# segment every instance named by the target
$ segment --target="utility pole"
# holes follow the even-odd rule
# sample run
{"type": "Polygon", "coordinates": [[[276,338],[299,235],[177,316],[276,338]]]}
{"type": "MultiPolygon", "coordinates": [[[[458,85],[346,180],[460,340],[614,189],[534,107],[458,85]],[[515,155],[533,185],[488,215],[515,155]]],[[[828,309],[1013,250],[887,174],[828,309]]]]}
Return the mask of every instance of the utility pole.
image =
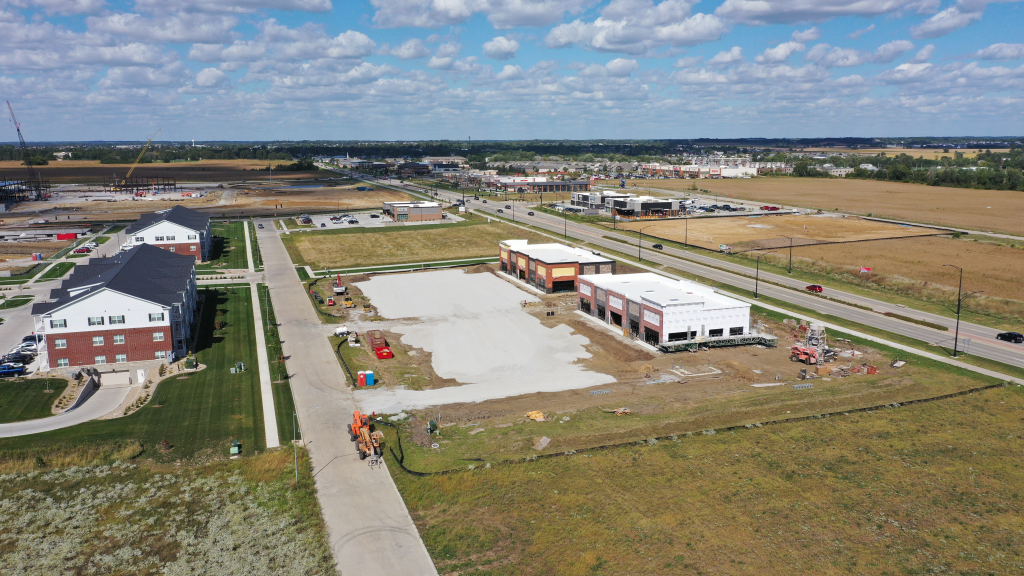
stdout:
{"type": "Polygon", "coordinates": [[[651,226],[646,226],[640,229],[639,228],[638,249],[638,259],[641,264],[642,262],[642,257],[641,253],[642,241],[643,230],[651,226]]]}
{"type": "Polygon", "coordinates": [[[958,358],[958,337],[962,302],[971,296],[982,292],[984,291],[978,291],[970,293],[965,296],[961,296],[962,292],[962,287],[963,269],[958,266],[950,264],[945,264],[942,266],[956,268],[960,274],[958,290],[958,303],[956,311],[957,317],[956,327],[955,331],[953,357],[958,358]]]}
{"type": "Polygon", "coordinates": [[[759,278],[759,264],[761,259],[768,254],[767,252],[762,254],[757,257],[756,268],[755,285],[754,298],[757,299],[759,298],[758,294],[759,278]]]}

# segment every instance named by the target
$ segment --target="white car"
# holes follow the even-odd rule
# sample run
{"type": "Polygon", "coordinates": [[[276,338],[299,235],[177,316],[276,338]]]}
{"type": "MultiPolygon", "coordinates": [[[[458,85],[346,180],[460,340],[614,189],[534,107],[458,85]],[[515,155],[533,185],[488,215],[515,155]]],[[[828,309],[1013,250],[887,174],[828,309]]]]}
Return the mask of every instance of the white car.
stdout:
{"type": "Polygon", "coordinates": [[[90,241],[82,245],[85,247],[90,248],[94,248],[92,249],[98,248],[98,244],[95,242],[90,241]]]}

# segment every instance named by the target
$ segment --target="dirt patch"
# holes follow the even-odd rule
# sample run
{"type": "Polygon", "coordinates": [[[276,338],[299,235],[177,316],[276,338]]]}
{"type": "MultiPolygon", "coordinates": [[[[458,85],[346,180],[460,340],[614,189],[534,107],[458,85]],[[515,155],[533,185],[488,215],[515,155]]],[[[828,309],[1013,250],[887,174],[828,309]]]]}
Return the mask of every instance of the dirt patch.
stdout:
{"type": "Polygon", "coordinates": [[[716,250],[723,244],[732,246],[734,251],[789,248],[791,237],[794,245],[801,246],[835,242],[854,242],[887,238],[910,237],[941,233],[941,230],[922,227],[911,227],[873,221],[854,216],[846,217],[830,214],[826,215],[789,215],[750,217],[704,218],[685,220],[671,220],[626,224],[619,227],[631,230],[644,229],[644,234],[716,250]]]}
{"type": "Polygon", "coordinates": [[[61,241],[27,242],[0,242],[0,262],[10,259],[11,260],[29,257],[34,253],[42,253],[44,258],[49,258],[61,250],[69,246],[75,242],[75,240],[61,241]]]}
{"type": "MultiPolygon", "coordinates": [[[[828,211],[841,210],[853,213],[955,227],[1019,234],[1024,234],[1024,219],[1019,217],[1024,211],[1024,194],[1014,191],[964,189],[870,180],[781,177],[761,177],[748,179],[656,180],[634,180],[637,186],[684,192],[694,185],[718,195],[719,203],[731,197],[768,203],[819,209],[828,211]]],[[[709,199],[707,193],[689,191],[694,195],[709,199]]]]}
{"type": "MultiPolygon", "coordinates": [[[[287,161],[233,160],[203,160],[194,162],[156,163],[140,164],[132,176],[145,177],[175,177],[179,184],[185,182],[220,182],[244,180],[266,180],[269,175],[267,169],[268,163],[274,166],[293,164],[287,161]]],[[[52,163],[48,165],[35,167],[41,178],[53,184],[93,184],[100,185],[115,174],[123,177],[131,168],[131,164],[102,164],[98,161],[73,160],[52,163]]],[[[316,170],[301,172],[274,172],[273,179],[280,181],[294,180],[312,177],[323,173],[316,170]]],[[[15,174],[25,170],[19,161],[0,161],[0,173],[15,174]]]]}

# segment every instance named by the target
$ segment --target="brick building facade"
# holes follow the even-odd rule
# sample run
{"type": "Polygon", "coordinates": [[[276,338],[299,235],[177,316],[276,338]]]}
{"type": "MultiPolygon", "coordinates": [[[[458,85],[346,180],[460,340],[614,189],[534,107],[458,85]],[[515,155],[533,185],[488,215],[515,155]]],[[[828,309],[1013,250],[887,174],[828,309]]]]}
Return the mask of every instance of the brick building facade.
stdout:
{"type": "Polygon", "coordinates": [[[576,280],[582,274],[614,274],[616,262],[582,248],[574,248],[557,243],[529,245],[527,240],[507,240],[499,243],[500,270],[546,293],[571,292],[576,290],[576,280]]]}

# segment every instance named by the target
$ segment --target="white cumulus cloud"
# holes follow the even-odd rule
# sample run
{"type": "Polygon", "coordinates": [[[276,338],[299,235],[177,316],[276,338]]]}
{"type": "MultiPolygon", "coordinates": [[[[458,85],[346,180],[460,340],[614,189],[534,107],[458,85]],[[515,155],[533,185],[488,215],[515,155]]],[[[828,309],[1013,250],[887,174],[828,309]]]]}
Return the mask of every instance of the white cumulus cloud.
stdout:
{"type": "Polygon", "coordinates": [[[482,49],[485,56],[497,60],[507,60],[515,57],[520,46],[516,40],[502,36],[498,36],[483,44],[482,49]]]}
{"type": "Polygon", "coordinates": [[[917,53],[911,61],[913,63],[920,63],[928,61],[934,55],[935,51],[935,46],[931,44],[928,44],[917,52],[917,53]]]}
{"type": "Polygon", "coordinates": [[[416,38],[412,38],[394,48],[382,48],[381,53],[392,55],[402,60],[409,60],[422,58],[432,55],[429,49],[424,43],[422,39],[416,38]]]}
{"type": "Polygon", "coordinates": [[[239,22],[234,16],[210,15],[199,13],[188,13],[169,16],[163,16],[151,19],[135,13],[116,13],[98,17],[90,17],[85,20],[90,32],[104,33],[150,43],[216,43],[232,37],[231,31],[239,22]]]}
{"type": "Polygon", "coordinates": [[[507,80],[522,79],[524,76],[524,72],[520,66],[516,65],[505,65],[501,72],[496,75],[496,79],[504,81],[507,80]]]}
{"type": "Polygon", "coordinates": [[[387,28],[408,26],[426,28],[456,25],[464,22],[477,13],[485,14],[495,28],[504,29],[522,26],[546,26],[560,21],[566,13],[577,14],[593,4],[595,0],[369,0],[375,11],[373,18],[374,24],[387,28]]]}
{"type": "Polygon", "coordinates": [[[559,48],[575,45],[595,51],[641,54],[653,49],[668,46],[678,47],[695,45],[719,39],[728,29],[727,25],[717,16],[702,13],[692,14],[693,0],[664,0],[657,4],[650,0],[614,0],[601,11],[601,16],[592,22],[578,20],[557,26],[548,33],[545,42],[549,48],[559,48]]]}
{"type": "Polygon", "coordinates": [[[961,6],[953,6],[936,14],[921,24],[911,28],[911,36],[919,39],[940,37],[978,21],[982,19],[984,4],[974,10],[961,10],[961,6]]]}
{"type": "Polygon", "coordinates": [[[225,73],[215,68],[205,68],[196,74],[196,85],[203,87],[214,87],[229,83],[229,79],[225,73]]]}
{"type": "Polygon", "coordinates": [[[891,62],[904,53],[911,50],[915,47],[912,42],[905,40],[895,40],[882,45],[877,48],[874,54],[872,61],[879,63],[887,63],[891,62]]]}
{"type": "Polygon", "coordinates": [[[287,11],[296,11],[320,13],[329,11],[333,8],[331,0],[135,0],[135,9],[151,13],[162,13],[186,11],[195,12],[248,13],[269,9],[287,11]]]}
{"type": "Polygon", "coordinates": [[[803,52],[806,48],[803,43],[792,41],[788,41],[771,48],[766,49],[763,53],[755,57],[755,61],[759,63],[778,63],[783,62],[789,58],[794,52],[803,52]]]}
{"type": "Polygon", "coordinates": [[[912,12],[923,13],[933,12],[939,6],[940,0],[727,0],[715,10],[715,14],[727,20],[757,25],[810,22],[819,22],[838,17],[849,16],[869,17],[887,14],[912,12]]]}
{"type": "Polygon", "coordinates": [[[738,46],[734,46],[729,51],[722,51],[717,54],[708,61],[708,64],[713,65],[723,65],[743,60],[742,52],[742,48],[738,46]]]}
{"type": "Polygon", "coordinates": [[[821,35],[819,30],[816,26],[802,31],[798,30],[793,32],[792,35],[793,40],[800,42],[810,42],[819,39],[821,35]]]}
{"type": "Polygon", "coordinates": [[[863,35],[875,29],[875,24],[872,24],[867,27],[862,29],[859,29],[847,35],[850,39],[858,39],[863,35]]]}
{"type": "Polygon", "coordinates": [[[997,43],[973,53],[975,57],[986,60],[1011,60],[1024,58],[1024,44],[997,43]]]}

